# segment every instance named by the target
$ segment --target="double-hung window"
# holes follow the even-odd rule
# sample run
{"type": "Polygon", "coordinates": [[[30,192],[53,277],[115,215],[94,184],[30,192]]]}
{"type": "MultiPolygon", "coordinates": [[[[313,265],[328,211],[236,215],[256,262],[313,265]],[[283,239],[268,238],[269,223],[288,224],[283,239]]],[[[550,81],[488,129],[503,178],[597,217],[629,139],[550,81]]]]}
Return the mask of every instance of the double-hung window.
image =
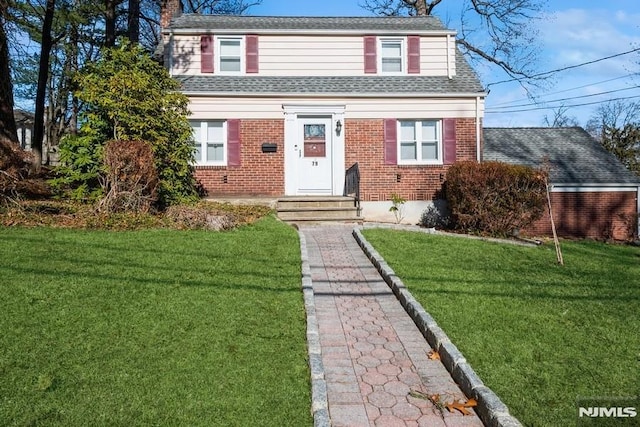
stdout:
{"type": "Polygon", "coordinates": [[[227,164],[227,133],[225,121],[190,121],[192,129],[195,152],[195,159],[196,165],[216,165],[223,166],[227,164]]]}
{"type": "Polygon", "coordinates": [[[398,147],[398,158],[400,164],[443,164],[441,128],[441,122],[438,120],[398,120],[398,128],[399,142],[398,147]]]}
{"type": "Polygon", "coordinates": [[[234,74],[241,73],[243,69],[243,51],[244,53],[243,39],[239,37],[218,37],[218,70],[222,73],[227,73],[234,74]]]}
{"type": "Polygon", "coordinates": [[[380,38],[380,64],[379,68],[382,73],[404,73],[404,40],[400,38],[380,38]]]}

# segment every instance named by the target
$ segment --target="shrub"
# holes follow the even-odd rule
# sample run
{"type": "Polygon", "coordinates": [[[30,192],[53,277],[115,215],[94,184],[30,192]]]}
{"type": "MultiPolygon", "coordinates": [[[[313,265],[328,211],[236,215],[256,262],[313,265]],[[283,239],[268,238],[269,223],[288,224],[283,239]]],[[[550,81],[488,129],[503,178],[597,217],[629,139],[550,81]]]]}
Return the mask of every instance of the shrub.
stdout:
{"type": "Polygon", "coordinates": [[[445,204],[445,200],[439,200],[434,202],[434,204],[428,207],[421,215],[419,225],[423,227],[430,228],[447,228],[450,224],[450,216],[445,204]]]}
{"type": "Polygon", "coordinates": [[[142,141],[113,141],[107,143],[104,150],[105,177],[103,187],[105,195],[98,205],[98,210],[102,212],[127,212],[131,211],[147,213],[157,200],[158,175],[156,171],[153,152],[150,144],[142,141]]]}
{"type": "Polygon", "coordinates": [[[481,232],[493,235],[508,235],[531,224],[543,215],[546,204],[546,193],[547,171],[519,165],[511,165],[499,162],[461,162],[455,164],[448,170],[445,191],[455,228],[476,232],[481,232]]]}
{"type": "Polygon", "coordinates": [[[120,46],[104,50],[101,59],[94,63],[87,63],[84,69],[73,77],[79,89],[75,94],[84,106],[81,116],[80,137],[72,137],[60,145],[62,166],[58,169],[59,177],[57,184],[62,188],[69,186],[79,199],[95,199],[102,193],[98,178],[102,172],[101,153],[107,141],[112,139],[148,141],[152,146],[158,178],[158,198],[160,207],[196,200],[197,196],[193,174],[194,150],[192,143],[192,133],[188,118],[188,98],[179,92],[179,85],[162,66],[155,62],[142,47],[122,42],[120,46]]]}

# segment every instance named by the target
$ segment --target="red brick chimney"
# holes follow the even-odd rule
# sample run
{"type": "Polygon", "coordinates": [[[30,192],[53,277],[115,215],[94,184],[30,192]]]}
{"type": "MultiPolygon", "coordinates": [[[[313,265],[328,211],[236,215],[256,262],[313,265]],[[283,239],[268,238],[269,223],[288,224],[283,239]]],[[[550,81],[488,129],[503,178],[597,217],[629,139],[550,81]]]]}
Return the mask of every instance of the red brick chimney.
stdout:
{"type": "Polygon", "coordinates": [[[181,0],[161,0],[160,24],[161,28],[167,28],[169,25],[172,18],[176,17],[181,15],[183,10],[181,0]]]}

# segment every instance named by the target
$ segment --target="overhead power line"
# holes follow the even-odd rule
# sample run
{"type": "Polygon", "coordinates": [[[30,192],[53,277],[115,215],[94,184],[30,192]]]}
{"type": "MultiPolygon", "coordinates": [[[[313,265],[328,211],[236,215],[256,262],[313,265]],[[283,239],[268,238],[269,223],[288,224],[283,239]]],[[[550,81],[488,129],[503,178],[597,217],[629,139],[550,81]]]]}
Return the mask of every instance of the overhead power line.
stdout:
{"type": "MultiPolygon", "coordinates": [[[[612,90],[591,94],[558,99],[545,101],[540,103],[536,102],[532,102],[521,104],[515,105],[495,106],[491,107],[487,107],[487,110],[494,110],[515,108],[522,107],[527,107],[535,105],[550,103],[554,103],[586,98],[608,94],[631,90],[640,88],[640,86],[634,86],[632,87],[624,88],[612,90]]],[[[554,108],[550,106],[549,108],[554,108]]]]}
{"type": "MultiPolygon", "coordinates": [[[[556,95],[562,93],[570,92],[576,90],[594,86],[610,82],[627,78],[639,74],[637,73],[630,73],[625,75],[601,81],[596,82],[574,87],[556,91],[532,97],[535,99],[539,99],[556,95]]],[[[494,104],[494,107],[501,106],[508,106],[515,103],[529,101],[532,105],[536,103],[529,98],[524,97],[519,99],[494,104]]]]}
{"type": "MultiPolygon", "coordinates": [[[[568,108],[586,106],[598,104],[605,102],[633,99],[640,99],[640,95],[636,95],[634,96],[614,98],[603,101],[596,101],[592,102],[575,104],[567,105],[560,106],[568,108]]],[[[500,114],[515,113],[532,111],[549,109],[559,107],[559,106],[549,106],[545,107],[537,107],[521,109],[502,111],[485,111],[485,114],[500,114]]]]}
{"type": "Polygon", "coordinates": [[[493,85],[495,85],[528,79],[541,77],[560,72],[565,71],[572,69],[581,67],[614,58],[626,55],[635,52],[640,51],[640,47],[634,49],[594,60],[578,64],[568,66],[557,69],[544,72],[532,75],[527,78],[519,77],[521,78],[514,78],[490,83],[486,86],[488,88],[493,85]]]}

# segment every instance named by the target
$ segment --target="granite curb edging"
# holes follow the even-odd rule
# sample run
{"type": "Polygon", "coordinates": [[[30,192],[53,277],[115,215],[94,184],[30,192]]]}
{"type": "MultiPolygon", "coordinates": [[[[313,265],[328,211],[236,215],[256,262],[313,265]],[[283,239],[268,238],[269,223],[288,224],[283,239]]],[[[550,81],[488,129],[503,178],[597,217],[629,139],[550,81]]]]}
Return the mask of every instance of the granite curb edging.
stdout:
{"type": "Polygon", "coordinates": [[[313,415],[314,427],[331,427],[331,422],[328,409],[327,382],[326,383],[324,366],[322,360],[322,354],[319,336],[318,320],[317,320],[311,276],[311,270],[309,262],[306,239],[303,233],[299,230],[297,230],[299,237],[300,243],[302,271],[302,286],[307,323],[306,334],[308,350],[309,364],[311,375],[311,394],[312,404],[311,411],[313,415]]]}
{"type": "Polygon", "coordinates": [[[492,390],[486,386],[468,363],[462,354],[435,321],[406,288],[404,284],[382,257],[363,236],[359,229],[354,229],[352,234],[369,259],[374,265],[412,319],[429,344],[440,354],[441,361],[461,389],[467,396],[476,400],[479,404],[475,409],[483,423],[490,427],[522,427],[521,423],[509,413],[508,408],[492,390]]]}

